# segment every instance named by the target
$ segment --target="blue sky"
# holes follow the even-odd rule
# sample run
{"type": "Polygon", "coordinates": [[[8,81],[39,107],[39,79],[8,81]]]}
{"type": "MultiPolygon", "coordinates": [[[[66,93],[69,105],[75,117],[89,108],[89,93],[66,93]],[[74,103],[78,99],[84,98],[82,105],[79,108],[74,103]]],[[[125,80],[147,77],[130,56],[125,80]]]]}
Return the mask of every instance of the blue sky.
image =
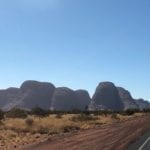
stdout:
{"type": "Polygon", "coordinates": [[[6,88],[10,86],[19,86],[25,80],[31,79],[43,81],[48,81],[53,83],[57,86],[67,86],[73,89],[83,88],[88,90],[92,95],[98,83],[102,81],[113,81],[117,86],[122,86],[129,90],[135,98],[143,97],[150,100],[149,90],[150,88],[150,33],[150,0],[65,0],[0,0],[0,84],[0,88],[6,88]]]}

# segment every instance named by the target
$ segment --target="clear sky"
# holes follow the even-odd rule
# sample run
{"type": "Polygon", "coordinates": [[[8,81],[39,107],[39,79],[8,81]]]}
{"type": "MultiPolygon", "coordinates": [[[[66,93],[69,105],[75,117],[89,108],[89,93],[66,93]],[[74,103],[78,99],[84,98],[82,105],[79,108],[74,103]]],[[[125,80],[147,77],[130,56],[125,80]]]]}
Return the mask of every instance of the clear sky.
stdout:
{"type": "Polygon", "coordinates": [[[92,95],[98,83],[102,81],[113,81],[117,86],[122,86],[129,90],[135,98],[143,97],[150,100],[150,17],[150,0],[0,0],[0,88],[6,88],[10,86],[15,86],[19,87],[21,83],[25,80],[31,79],[51,82],[57,86],[66,86],[75,89],[82,88],[87,89],[92,95]]]}

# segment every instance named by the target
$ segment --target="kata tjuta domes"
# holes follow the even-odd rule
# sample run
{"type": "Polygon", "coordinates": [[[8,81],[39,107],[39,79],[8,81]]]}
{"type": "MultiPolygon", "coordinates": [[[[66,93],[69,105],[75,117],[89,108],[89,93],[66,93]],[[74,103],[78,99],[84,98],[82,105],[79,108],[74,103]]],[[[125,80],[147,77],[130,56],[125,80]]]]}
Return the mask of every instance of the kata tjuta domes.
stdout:
{"type": "Polygon", "coordinates": [[[7,110],[9,110],[15,107],[29,110],[36,107],[40,107],[40,108],[48,110],[48,109],[55,110],[67,111],[78,110],[111,110],[120,111],[118,110],[134,109],[136,108],[141,109],[150,108],[150,104],[149,102],[142,99],[138,100],[133,99],[129,91],[128,91],[121,87],[117,87],[111,82],[103,82],[99,83],[93,96],[91,100],[88,91],[84,90],[73,90],[69,88],[65,87],[58,87],[60,88],[55,87],[52,83],[35,81],[28,80],[23,83],[20,87],[21,88],[9,88],[4,90],[0,90],[0,109],[7,110]]]}

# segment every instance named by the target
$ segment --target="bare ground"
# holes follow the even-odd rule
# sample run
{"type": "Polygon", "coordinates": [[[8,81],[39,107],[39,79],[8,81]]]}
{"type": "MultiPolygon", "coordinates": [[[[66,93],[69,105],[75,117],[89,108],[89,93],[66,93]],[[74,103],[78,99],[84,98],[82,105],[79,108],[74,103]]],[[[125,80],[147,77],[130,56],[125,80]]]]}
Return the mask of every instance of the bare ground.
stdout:
{"type": "Polygon", "coordinates": [[[27,146],[29,147],[24,148],[24,150],[126,150],[129,144],[133,142],[139,138],[145,132],[150,130],[150,116],[148,115],[136,118],[120,123],[114,123],[110,125],[104,125],[100,127],[83,131],[80,131],[76,133],[72,133],[64,136],[59,136],[51,138],[45,142],[32,146],[27,146]]]}

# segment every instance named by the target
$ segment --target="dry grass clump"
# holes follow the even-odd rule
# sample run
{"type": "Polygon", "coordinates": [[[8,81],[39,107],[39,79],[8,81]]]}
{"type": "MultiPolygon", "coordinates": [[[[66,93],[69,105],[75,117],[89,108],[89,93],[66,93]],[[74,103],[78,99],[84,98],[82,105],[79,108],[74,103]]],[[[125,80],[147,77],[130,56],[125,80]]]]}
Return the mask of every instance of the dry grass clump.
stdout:
{"type": "Polygon", "coordinates": [[[33,118],[29,118],[25,119],[25,121],[26,125],[31,127],[32,126],[34,122],[33,118]]]}
{"type": "Polygon", "coordinates": [[[71,118],[71,121],[81,122],[88,121],[94,121],[98,119],[99,118],[91,115],[82,114],[78,114],[80,115],[76,115],[71,118]]]}
{"type": "Polygon", "coordinates": [[[58,115],[57,113],[55,117],[58,119],[61,119],[63,116],[63,114],[58,113],[58,115]]]}

